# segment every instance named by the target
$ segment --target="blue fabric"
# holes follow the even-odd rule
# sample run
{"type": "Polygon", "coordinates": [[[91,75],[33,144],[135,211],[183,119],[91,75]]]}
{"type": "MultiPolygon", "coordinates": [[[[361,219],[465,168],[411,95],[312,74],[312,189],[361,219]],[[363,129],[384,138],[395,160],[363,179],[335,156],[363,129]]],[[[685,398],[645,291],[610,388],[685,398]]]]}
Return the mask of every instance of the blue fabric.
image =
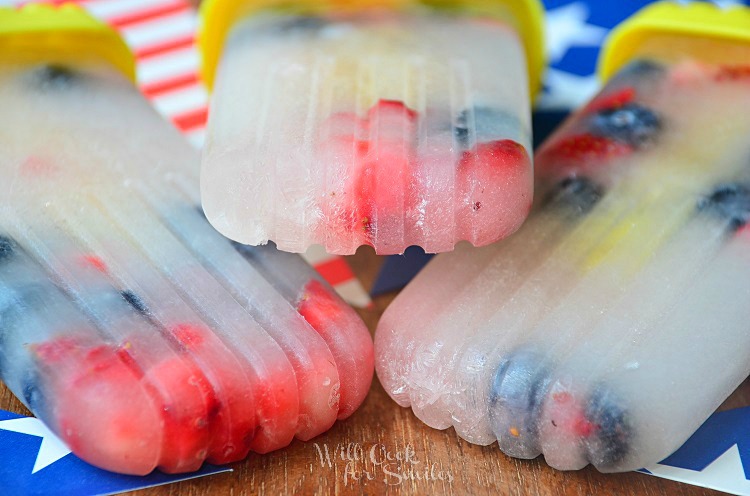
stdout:
{"type": "MultiPolygon", "coordinates": [[[[48,435],[42,437],[18,431],[22,430],[8,420],[28,418],[11,412],[0,410],[0,494],[17,496],[30,495],[41,495],[82,496],[108,494],[134,490],[229,471],[231,469],[207,465],[197,472],[189,474],[169,475],[156,471],[144,477],[120,475],[93,467],[65,450],[52,457],[63,455],[50,463],[42,463],[42,468],[33,473],[36,464],[49,453],[62,446],[60,441],[48,435]]],[[[30,419],[42,429],[46,431],[38,419],[30,419]]]]}

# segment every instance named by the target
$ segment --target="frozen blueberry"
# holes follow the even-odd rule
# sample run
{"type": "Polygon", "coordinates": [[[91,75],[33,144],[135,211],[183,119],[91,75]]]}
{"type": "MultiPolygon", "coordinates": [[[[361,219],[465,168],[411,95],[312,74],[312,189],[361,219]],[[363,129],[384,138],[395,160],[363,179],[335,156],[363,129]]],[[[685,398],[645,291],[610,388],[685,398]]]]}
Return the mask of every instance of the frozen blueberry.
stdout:
{"type": "Polygon", "coordinates": [[[463,147],[469,147],[470,129],[474,126],[475,137],[477,142],[485,142],[508,137],[513,138],[518,132],[517,128],[519,127],[518,119],[505,111],[485,106],[476,106],[473,112],[473,121],[469,110],[464,110],[459,113],[453,127],[453,131],[457,141],[463,147]]]}
{"type": "Polygon", "coordinates": [[[145,315],[149,313],[148,307],[138,295],[133,292],[129,290],[125,290],[120,293],[123,299],[127,302],[136,310],[140,313],[145,315]]]}
{"type": "Polygon", "coordinates": [[[5,262],[11,259],[15,251],[15,243],[8,237],[0,235],[0,263],[5,262]]]}
{"type": "Polygon", "coordinates": [[[65,66],[54,64],[48,64],[34,69],[32,76],[38,87],[47,90],[52,90],[68,88],[73,85],[78,77],[77,73],[72,69],[65,66]]]}
{"type": "Polygon", "coordinates": [[[633,434],[626,409],[622,405],[620,398],[605,387],[596,387],[588,400],[585,412],[586,419],[595,426],[594,434],[584,442],[586,447],[589,462],[601,469],[610,467],[622,461],[629,452],[633,434]]]}
{"type": "Polygon", "coordinates": [[[602,110],[593,115],[589,123],[589,127],[592,134],[616,140],[637,148],[653,142],[661,128],[661,120],[655,112],[641,105],[634,103],[629,103],[617,108],[602,110]]]}
{"type": "Polygon", "coordinates": [[[0,349],[4,348],[6,338],[14,329],[18,327],[23,318],[30,313],[32,308],[37,307],[45,303],[41,294],[43,289],[41,284],[35,283],[20,286],[12,289],[0,291],[0,349]]]}
{"type": "Polygon", "coordinates": [[[617,80],[624,79],[638,79],[640,82],[644,78],[659,76],[664,73],[664,66],[661,64],[651,60],[641,59],[628,64],[619,71],[616,77],[617,80]]]}
{"type": "Polygon", "coordinates": [[[497,370],[491,386],[489,412],[490,421],[501,450],[510,456],[522,458],[533,458],[539,455],[538,430],[538,422],[541,412],[542,401],[548,387],[550,374],[539,355],[528,351],[517,351],[501,363],[497,370]]]}
{"type": "Polygon", "coordinates": [[[699,210],[708,212],[729,222],[730,229],[736,230],[746,225],[750,218],[750,187],[739,183],[734,183],[718,186],[711,195],[700,200],[698,204],[699,210]]]}
{"type": "Polygon", "coordinates": [[[307,31],[315,31],[323,28],[329,24],[324,18],[313,16],[299,16],[285,22],[283,25],[284,30],[288,31],[292,30],[307,31]]]}
{"type": "Polygon", "coordinates": [[[23,402],[32,410],[36,410],[43,404],[43,396],[38,386],[39,379],[34,370],[29,370],[24,379],[23,393],[23,402]]]}
{"type": "Polygon", "coordinates": [[[330,24],[325,19],[315,16],[306,16],[300,15],[286,17],[282,20],[267,25],[267,27],[261,28],[264,33],[271,35],[275,35],[279,34],[286,35],[296,35],[315,34],[330,24]]]}
{"type": "Polygon", "coordinates": [[[599,185],[586,177],[580,176],[569,176],[560,181],[550,192],[545,200],[545,205],[563,206],[574,209],[576,213],[582,215],[588,213],[599,201],[603,195],[603,188],[599,185]]]}

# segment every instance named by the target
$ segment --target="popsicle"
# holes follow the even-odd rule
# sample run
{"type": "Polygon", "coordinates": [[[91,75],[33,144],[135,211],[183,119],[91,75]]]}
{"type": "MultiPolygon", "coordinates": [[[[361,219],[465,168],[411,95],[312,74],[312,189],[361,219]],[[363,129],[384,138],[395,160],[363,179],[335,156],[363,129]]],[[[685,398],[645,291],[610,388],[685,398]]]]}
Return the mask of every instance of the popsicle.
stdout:
{"type": "Polygon", "coordinates": [[[397,298],[384,314],[376,333],[376,372],[386,391],[402,406],[409,406],[427,424],[441,430],[453,426],[460,437],[485,446],[497,441],[503,453],[529,459],[542,454],[552,467],[575,470],[591,464],[603,472],[628,471],[656,463],[678,448],[749,374],[750,228],[750,9],[740,6],[725,11],[706,3],[683,5],[661,2],[646,8],[612,32],[599,64],[608,82],[600,94],[576,113],[537,151],[536,201],[527,223],[511,238],[486,248],[459,247],[455,252],[437,256],[397,298]]]}
{"type": "Polygon", "coordinates": [[[203,462],[226,463],[287,446],[295,437],[304,441],[320,434],[355,411],[367,394],[373,373],[372,341],[362,321],[299,256],[280,252],[271,246],[249,247],[229,241],[212,228],[201,212],[198,188],[199,157],[180,135],[157,115],[133,85],[134,58],[118,34],[76,7],[29,5],[21,9],[0,8],[0,104],[6,117],[0,125],[0,247],[0,375],[7,386],[81,458],[104,469],[130,474],[195,471],[203,462]]]}
{"type": "Polygon", "coordinates": [[[482,247],[515,232],[527,215],[532,201],[533,174],[530,156],[530,93],[538,88],[542,64],[542,10],[538,0],[339,0],[282,2],[277,0],[210,0],[202,3],[201,44],[204,80],[213,90],[201,176],[202,200],[208,219],[224,236],[254,246],[273,240],[281,251],[302,252],[312,245],[322,245],[329,253],[353,254],[360,245],[372,245],[378,254],[401,254],[409,245],[419,245],[429,252],[451,251],[461,239],[482,247]]]}

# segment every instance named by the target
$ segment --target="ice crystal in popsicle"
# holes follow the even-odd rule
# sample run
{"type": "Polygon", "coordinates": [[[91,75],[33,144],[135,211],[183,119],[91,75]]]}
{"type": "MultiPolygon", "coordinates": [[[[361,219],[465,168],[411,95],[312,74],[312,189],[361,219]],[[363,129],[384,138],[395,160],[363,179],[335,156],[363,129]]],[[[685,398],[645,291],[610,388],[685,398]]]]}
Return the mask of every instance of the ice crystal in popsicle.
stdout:
{"type": "Polygon", "coordinates": [[[306,440],[324,432],[337,420],[351,416],[369,389],[373,364],[371,339],[361,320],[299,257],[267,247],[254,248],[233,243],[214,230],[203,216],[198,193],[198,157],[177,132],[153,111],[125,75],[132,72],[132,57],[115,33],[72,6],[58,8],[30,5],[20,10],[0,9],[0,105],[6,118],[0,126],[0,173],[4,179],[0,184],[0,373],[7,386],[84,460],[112,471],[142,475],[156,468],[169,472],[195,471],[205,461],[222,464],[244,458],[250,450],[261,453],[285,447],[295,437],[306,440]]]}
{"type": "Polygon", "coordinates": [[[234,0],[204,2],[201,39],[205,80],[214,87],[202,171],[202,197],[207,216],[220,232],[235,240],[255,246],[273,240],[280,249],[299,253],[312,244],[322,244],[330,253],[351,254],[361,245],[371,245],[381,254],[401,253],[410,245],[420,245],[429,252],[451,251],[456,243],[464,239],[480,247],[513,233],[525,219],[532,201],[532,168],[530,158],[529,87],[537,87],[541,60],[541,9],[536,0],[522,2],[469,0],[441,2],[413,0],[261,2],[234,0]]]}
{"type": "Polygon", "coordinates": [[[462,248],[436,258],[400,295],[384,315],[376,334],[376,371],[388,394],[431,426],[442,429],[453,426],[461,437],[478,444],[497,443],[508,455],[530,459],[543,453],[550,466],[576,470],[590,463],[603,471],[627,471],[657,462],[679,447],[748,374],[750,345],[750,249],[750,70],[750,14],[745,7],[724,12],[708,4],[685,6],[658,3],[615,32],[604,59],[607,71],[618,73],[598,96],[574,115],[537,153],[537,195],[531,217],[518,233],[506,241],[481,249],[462,248]]]}

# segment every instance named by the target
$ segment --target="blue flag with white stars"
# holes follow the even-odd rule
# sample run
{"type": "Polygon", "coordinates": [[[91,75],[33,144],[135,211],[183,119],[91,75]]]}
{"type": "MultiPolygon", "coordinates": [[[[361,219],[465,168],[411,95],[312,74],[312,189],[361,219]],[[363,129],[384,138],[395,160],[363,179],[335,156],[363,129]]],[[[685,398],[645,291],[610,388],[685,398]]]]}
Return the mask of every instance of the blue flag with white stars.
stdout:
{"type": "Polygon", "coordinates": [[[154,486],[229,471],[231,469],[207,465],[197,472],[187,474],[169,475],[156,471],[144,477],[122,475],[95,468],[73,455],[64,443],[58,438],[38,419],[0,410],[0,490],[0,494],[19,496],[47,495],[52,494],[63,496],[82,496],[111,494],[154,486]]]}
{"type": "Polygon", "coordinates": [[[641,471],[645,473],[677,481],[714,489],[732,494],[743,495],[750,495],[750,406],[713,414],[689,440],[678,450],[660,463],[641,471]]]}

